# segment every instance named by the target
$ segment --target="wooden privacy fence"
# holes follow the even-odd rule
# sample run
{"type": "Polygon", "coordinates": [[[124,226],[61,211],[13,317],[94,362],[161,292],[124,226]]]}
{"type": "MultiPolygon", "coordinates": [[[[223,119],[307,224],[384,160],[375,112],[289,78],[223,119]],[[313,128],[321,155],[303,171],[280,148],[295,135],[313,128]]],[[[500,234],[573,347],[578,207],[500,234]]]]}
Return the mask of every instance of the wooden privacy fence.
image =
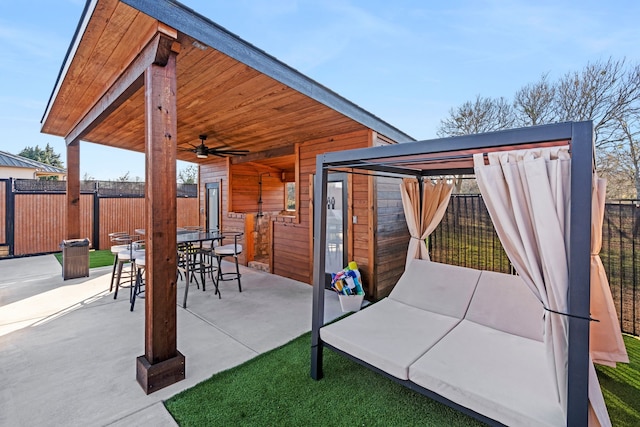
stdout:
{"type": "MultiPolygon", "coordinates": [[[[0,256],[20,256],[56,252],[60,251],[60,244],[65,237],[65,200],[66,181],[14,180],[2,179],[0,185],[0,256]]],[[[134,233],[135,228],[145,228],[145,210],[144,183],[90,181],[82,183],[80,200],[81,216],[81,235],[90,239],[92,249],[106,249],[110,247],[108,234],[115,231],[134,233]]],[[[178,226],[197,225],[199,221],[199,204],[196,184],[178,184],[177,217],[178,226]]]]}
{"type": "MultiPolygon", "coordinates": [[[[640,278],[640,200],[625,200],[606,203],[603,230],[603,245],[600,255],[608,277],[622,332],[640,336],[640,290],[637,283],[640,278]]],[[[481,195],[454,195],[441,223],[431,236],[429,242],[431,257],[434,261],[449,263],[472,268],[498,271],[508,273],[514,271],[496,234],[481,195]]]]}

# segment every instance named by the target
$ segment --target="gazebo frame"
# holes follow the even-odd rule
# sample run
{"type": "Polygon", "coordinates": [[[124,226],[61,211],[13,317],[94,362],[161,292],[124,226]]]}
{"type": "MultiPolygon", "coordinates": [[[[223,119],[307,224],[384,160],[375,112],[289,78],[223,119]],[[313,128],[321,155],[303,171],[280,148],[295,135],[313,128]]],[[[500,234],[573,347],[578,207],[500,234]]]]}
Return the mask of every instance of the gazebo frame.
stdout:
{"type": "MultiPolygon", "coordinates": [[[[488,133],[329,153],[316,156],[316,185],[314,191],[314,200],[325,200],[327,196],[327,186],[328,176],[331,171],[337,171],[399,177],[422,177],[473,173],[472,159],[473,153],[552,146],[570,143],[571,163],[571,189],[570,240],[568,257],[569,277],[568,302],[568,369],[567,426],[586,426],[588,422],[589,322],[590,311],[590,262],[592,177],[594,165],[593,124],[589,122],[570,122],[488,133]]],[[[311,357],[311,377],[317,380],[322,378],[323,347],[328,347],[418,392],[490,424],[496,424],[495,420],[490,419],[409,381],[397,379],[358,359],[323,343],[320,337],[320,329],[324,324],[326,221],[326,210],[321,202],[314,206],[314,270],[311,357]]]]}

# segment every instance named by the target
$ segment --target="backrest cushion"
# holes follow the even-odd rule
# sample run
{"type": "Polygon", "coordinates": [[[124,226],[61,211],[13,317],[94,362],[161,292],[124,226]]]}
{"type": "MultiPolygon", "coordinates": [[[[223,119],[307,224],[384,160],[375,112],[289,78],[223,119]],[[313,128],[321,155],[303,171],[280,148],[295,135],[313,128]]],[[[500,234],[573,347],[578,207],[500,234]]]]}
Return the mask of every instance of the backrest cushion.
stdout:
{"type": "Polygon", "coordinates": [[[476,290],[466,315],[465,319],[505,332],[539,341],[543,341],[543,310],[542,305],[519,276],[487,271],[482,271],[476,290]]]}
{"type": "Polygon", "coordinates": [[[439,263],[426,260],[415,259],[409,265],[390,294],[389,298],[421,309],[461,319],[465,314],[479,278],[480,274],[479,270],[439,263]]]}

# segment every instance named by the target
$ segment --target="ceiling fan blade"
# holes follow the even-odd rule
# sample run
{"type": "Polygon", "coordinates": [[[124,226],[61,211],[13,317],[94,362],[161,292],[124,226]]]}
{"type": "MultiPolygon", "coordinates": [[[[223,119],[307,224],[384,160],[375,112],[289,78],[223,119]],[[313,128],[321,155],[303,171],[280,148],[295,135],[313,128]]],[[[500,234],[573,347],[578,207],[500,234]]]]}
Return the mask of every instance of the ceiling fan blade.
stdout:
{"type": "Polygon", "coordinates": [[[247,150],[209,150],[208,153],[219,157],[245,156],[249,151],[247,150]]]}

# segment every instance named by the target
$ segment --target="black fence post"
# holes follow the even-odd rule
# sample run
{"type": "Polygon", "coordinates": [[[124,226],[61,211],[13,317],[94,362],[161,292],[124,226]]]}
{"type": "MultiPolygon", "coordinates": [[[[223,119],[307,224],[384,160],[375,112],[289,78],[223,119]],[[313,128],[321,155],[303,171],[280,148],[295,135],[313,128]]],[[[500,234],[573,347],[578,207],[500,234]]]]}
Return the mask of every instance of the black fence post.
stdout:
{"type": "Polygon", "coordinates": [[[9,248],[9,256],[14,256],[15,234],[15,199],[14,178],[10,178],[7,182],[7,187],[5,192],[6,200],[5,225],[6,241],[9,248]]]}
{"type": "Polygon", "coordinates": [[[97,180],[94,184],[94,188],[92,192],[93,200],[93,220],[92,239],[92,243],[93,249],[98,250],[100,247],[100,214],[99,189],[99,184],[97,180]]]}

